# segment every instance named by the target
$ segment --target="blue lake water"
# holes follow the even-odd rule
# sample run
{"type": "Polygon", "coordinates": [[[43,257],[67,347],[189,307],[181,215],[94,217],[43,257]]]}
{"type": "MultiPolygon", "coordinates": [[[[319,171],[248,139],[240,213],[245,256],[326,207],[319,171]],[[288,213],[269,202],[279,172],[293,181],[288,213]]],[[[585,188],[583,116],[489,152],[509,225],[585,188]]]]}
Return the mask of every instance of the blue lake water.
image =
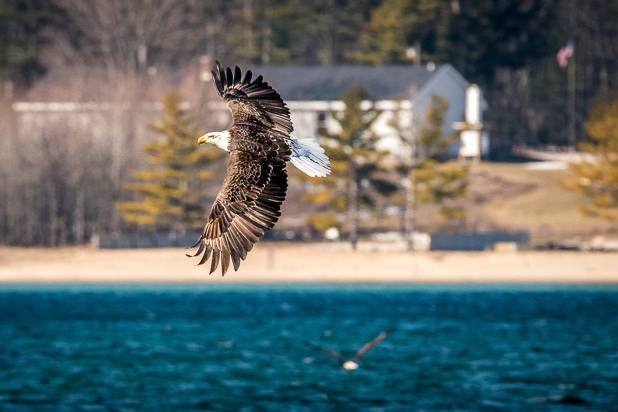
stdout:
{"type": "Polygon", "coordinates": [[[614,287],[398,286],[122,286],[0,286],[0,411],[104,411],[279,410],[286,411],[343,410],[392,411],[419,410],[618,410],[618,289],[614,287]],[[308,345],[307,340],[349,355],[383,329],[394,330],[387,339],[364,358],[359,370],[351,373],[341,370],[336,363],[308,345]]]}

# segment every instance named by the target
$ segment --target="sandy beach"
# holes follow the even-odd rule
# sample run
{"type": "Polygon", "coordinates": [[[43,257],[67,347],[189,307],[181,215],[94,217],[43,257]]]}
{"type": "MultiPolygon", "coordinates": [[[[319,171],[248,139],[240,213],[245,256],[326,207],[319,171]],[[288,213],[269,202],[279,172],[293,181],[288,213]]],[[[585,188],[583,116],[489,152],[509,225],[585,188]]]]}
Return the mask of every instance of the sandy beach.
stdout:
{"type": "Polygon", "coordinates": [[[218,271],[209,277],[207,266],[195,266],[196,260],[185,258],[183,249],[143,249],[101,250],[85,247],[76,247],[56,249],[26,248],[0,248],[0,283],[56,282],[207,282],[217,284],[233,283],[304,282],[428,283],[510,283],[527,282],[550,283],[618,283],[618,253],[556,252],[426,252],[420,253],[359,251],[355,252],[339,249],[327,244],[298,245],[275,243],[264,243],[257,246],[237,272],[230,271],[223,278],[218,271]]]}

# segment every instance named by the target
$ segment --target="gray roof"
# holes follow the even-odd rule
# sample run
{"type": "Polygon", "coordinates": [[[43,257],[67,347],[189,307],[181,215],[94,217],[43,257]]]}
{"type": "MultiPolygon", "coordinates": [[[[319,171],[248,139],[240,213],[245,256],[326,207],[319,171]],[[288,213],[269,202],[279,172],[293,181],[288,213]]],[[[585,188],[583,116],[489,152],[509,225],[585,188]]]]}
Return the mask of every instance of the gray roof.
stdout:
{"type": "Polygon", "coordinates": [[[280,94],[286,100],[339,100],[351,85],[355,83],[363,85],[368,93],[368,98],[373,100],[378,99],[401,98],[407,97],[413,88],[419,89],[425,84],[438,72],[439,66],[432,71],[421,65],[391,65],[373,66],[351,65],[337,65],[335,66],[269,66],[251,67],[255,76],[261,74],[280,94]]]}

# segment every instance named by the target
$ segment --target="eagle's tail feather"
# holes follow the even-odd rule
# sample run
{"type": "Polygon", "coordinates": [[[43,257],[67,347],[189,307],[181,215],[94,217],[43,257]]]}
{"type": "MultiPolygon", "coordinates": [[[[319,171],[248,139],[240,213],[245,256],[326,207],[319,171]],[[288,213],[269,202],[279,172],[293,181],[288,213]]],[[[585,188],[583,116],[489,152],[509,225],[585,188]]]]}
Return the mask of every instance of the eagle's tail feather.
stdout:
{"type": "Polygon", "coordinates": [[[307,139],[290,138],[292,153],[290,160],[294,166],[306,174],[312,177],[323,177],[329,175],[331,172],[330,163],[329,159],[324,150],[315,139],[311,138],[307,139]]]}

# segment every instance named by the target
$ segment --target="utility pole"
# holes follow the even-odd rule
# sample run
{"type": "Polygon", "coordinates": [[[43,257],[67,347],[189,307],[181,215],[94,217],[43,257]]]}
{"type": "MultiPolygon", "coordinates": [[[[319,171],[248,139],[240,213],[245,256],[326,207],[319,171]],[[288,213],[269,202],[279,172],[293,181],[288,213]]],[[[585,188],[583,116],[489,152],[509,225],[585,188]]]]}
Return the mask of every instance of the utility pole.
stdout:
{"type": "Polygon", "coordinates": [[[415,185],[416,185],[414,172],[416,167],[415,162],[416,143],[412,143],[411,151],[412,157],[410,164],[412,165],[408,169],[408,175],[404,181],[405,189],[405,200],[406,204],[404,220],[405,224],[406,248],[409,251],[415,251],[414,233],[416,230],[416,190],[415,185]]]}
{"type": "MultiPolygon", "coordinates": [[[[406,157],[407,171],[407,175],[404,179],[405,195],[405,199],[404,230],[407,250],[411,251],[415,250],[414,233],[416,230],[416,191],[415,170],[417,166],[416,122],[414,98],[411,100],[410,115],[410,131],[408,145],[409,150],[406,157]]],[[[417,94],[414,92],[413,97],[417,94]]]]}

